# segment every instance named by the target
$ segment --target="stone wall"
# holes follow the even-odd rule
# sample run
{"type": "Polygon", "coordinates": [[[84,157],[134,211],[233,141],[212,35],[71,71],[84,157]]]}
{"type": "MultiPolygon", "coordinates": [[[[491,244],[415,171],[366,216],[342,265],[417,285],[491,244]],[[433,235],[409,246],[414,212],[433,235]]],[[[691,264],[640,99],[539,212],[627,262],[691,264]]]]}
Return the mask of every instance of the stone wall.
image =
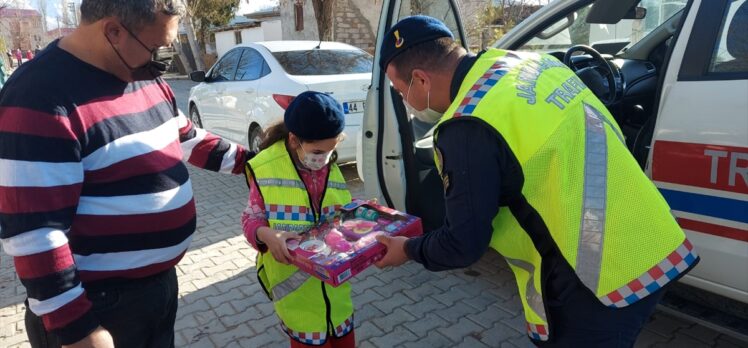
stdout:
{"type": "MultiPolygon", "coordinates": [[[[371,53],[374,53],[375,39],[376,38],[371,22],[362,14],[362,8],[355,2],[361,2],[363,1],[345,0],[337,0],[334,18],[334,37],[335,41],[346,43],[358,47],[371,53]]],[[[372,3],[374,1],[366,0],[362,2],[372,3]]]]}
{"type": "MultiPolygon", "coordinates": [[[[377,22],[382,4],[382,0],[336,0],[333,19],[333,41],[347,43],[373,53],[375,44],[377,22]]],[[[294,12],[294,4],[296,0],[279,0],[282,29],[282,40],[318,40],[318,33],[314,11],[311,0],[305,0],[303,6],[304,28],[300,31],[295,31],[294,12]]]]}

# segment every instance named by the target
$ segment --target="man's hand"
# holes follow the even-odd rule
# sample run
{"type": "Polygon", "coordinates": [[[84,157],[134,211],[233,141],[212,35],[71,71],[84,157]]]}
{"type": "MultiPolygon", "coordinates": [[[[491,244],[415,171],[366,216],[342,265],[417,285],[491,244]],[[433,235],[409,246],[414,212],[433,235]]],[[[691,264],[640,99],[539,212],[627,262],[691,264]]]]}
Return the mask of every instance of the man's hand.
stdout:
{"type": "Polygon", "coordinates": [[[400,236],[392,237],[380,234],[376,236],[376,240],[386,246],[387,250],[382,259],[375,263],[376,267],[383,268],[389,266],[398,266],[404,263],[409,259],[405,251],[405,244],[408,239],[409,238],[400,236]]]}
{"type": "Polygon", "coordinates": [[[267,245],[268,249],[276,260],[277,261],[283,264],[290,264],[293,258],[288,249],[286,242],[289,239],[301,239],[300,235],[284,231],[276,230],[266,227],[260,227],[257,231],[257,239],[267,245]]]}
{"type": "Polygon", "coordinates": [[[100,326],[90,334],[86,337],[79,341],[73,344],[69,345],[63,345],[62,348],[114,348],[113,339],[111,335],[107,330],[100,326]]]}

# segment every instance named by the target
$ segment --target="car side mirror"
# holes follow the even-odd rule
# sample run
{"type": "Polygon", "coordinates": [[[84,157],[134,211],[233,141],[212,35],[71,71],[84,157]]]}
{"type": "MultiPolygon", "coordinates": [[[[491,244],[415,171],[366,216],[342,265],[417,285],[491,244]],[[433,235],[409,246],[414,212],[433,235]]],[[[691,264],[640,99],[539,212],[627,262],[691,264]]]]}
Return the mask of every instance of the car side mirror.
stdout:
{"type": "Polygon", "coordinates": [[[190,79],[195,82],[206,82],[206,73],[203,71],[194,71],[189,74],[190,79]]]}
{"type": "Polygon", "coordinates": [[[640,20],[645,18],[647,13],[647,9],[643,7],[637,6],[631,9],[623,18],[623,19],[627,19],[640,20]]]}

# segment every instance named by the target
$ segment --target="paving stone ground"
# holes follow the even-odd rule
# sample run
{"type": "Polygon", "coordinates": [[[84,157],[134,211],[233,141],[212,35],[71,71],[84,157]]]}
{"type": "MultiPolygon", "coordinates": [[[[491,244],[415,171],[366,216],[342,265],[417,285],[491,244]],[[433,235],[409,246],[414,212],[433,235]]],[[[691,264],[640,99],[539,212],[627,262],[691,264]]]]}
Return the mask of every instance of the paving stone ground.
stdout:
{"type": "MultiPolygon", "coordinates": [[[[524,322],[515,284],[504,261],[494,252],[488,252],[478,263],[467,269],[432,274],[413,262],[390,270],[370,269],[353,279],[353,300],[356,307],[356,334],[359,347],[531,347],[524,334],[524,322]]],[[[190,169],[198,207],[198,228],[190,250],[178,266],[180,289],[180,306],[175,330],[177,347],[287,347],[287,338],[278,328],[278,320],[255,278],[255,251],[249,247],[241,233],[239,218],[246,202],[247,190],[242,178],[190,169]]],[[[636,347],[747,347],[748,343],[741,342],[704,327],[657,312],[641,335],[636,347]]],[[[11,259],[3,253],[0,263],[0,347],[28,347],[23,321],[25,292],[14,272],[11,259]]],[[[345,166],[344,172],[355,195],[362,191],[354,166],[345,166]]]]}

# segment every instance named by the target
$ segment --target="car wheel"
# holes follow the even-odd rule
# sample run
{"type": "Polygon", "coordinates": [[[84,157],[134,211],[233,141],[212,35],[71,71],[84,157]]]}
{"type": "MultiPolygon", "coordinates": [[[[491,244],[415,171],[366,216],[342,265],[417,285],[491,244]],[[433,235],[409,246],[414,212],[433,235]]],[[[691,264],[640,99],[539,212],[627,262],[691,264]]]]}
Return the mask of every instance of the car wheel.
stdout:
{"type": "Polygon", "coordinates": [[[203,128],[199,112],[198,113],[197,107],[193,106],[190,109],[190,119],[194,125],[195,125],[200,128],[203,128]]]}
{"type": "Polygon", "coordinates": [[[262,141],[262,131],[260,127],[256,125],[252,125],[249,130],[248,135],[248,141],[249,149],[257,154],[259,152],[259,148],[262,141]]]}

